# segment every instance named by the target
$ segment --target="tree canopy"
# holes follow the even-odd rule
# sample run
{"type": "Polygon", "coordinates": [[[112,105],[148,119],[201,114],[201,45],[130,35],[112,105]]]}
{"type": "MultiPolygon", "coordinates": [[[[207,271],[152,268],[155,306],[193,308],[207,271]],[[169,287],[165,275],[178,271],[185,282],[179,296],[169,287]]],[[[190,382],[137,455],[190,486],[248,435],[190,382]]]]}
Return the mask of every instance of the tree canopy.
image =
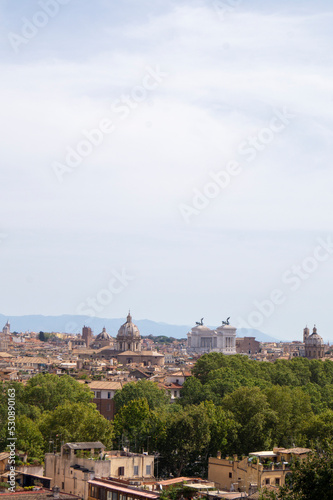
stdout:
{"type": "Polygon", "coordinates": [[[157,384],[153,382],[145,380],[139,380],[141,381],[127,383],[122,389],[116,392],[114,399],[117,411],[118,411],[124,406],[134,400],[142,399],[146,399],[149,407],[152,410],[163,407],[164,405],[168,404],[169,400],[167,395],[164,390],[159,388],[157,384]]]}

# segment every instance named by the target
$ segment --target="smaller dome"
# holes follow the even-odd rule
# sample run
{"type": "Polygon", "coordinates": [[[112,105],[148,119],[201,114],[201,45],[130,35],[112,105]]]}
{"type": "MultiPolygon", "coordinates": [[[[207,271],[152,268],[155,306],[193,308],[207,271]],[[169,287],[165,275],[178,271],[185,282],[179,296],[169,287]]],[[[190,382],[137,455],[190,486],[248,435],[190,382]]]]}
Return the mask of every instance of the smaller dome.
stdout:
{"type": "Polygon", "coordinates": [[[96,339],[97,341],[106,340],[110,340],[113,338],[106,332],[106,328],[104,327],[102,331],[99,335],[97,335],[96,339]]]}

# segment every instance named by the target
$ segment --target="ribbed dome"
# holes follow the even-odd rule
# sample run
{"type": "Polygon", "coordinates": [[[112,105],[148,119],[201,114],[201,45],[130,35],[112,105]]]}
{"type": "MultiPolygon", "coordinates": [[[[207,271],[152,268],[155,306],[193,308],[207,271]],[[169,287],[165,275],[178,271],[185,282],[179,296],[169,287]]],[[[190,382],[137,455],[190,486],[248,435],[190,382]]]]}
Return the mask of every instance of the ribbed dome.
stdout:
{"type": "Polygon", "coordinates": [[[314,333],[309,336],[309,337],[306,341],[306,345],[323,345],[323,340],[321,336],[315,333],[314,333]]]}
{"type": "Polygon", "coordinates": [[[133,338],[140,339],[140,333],[138,328],[134,323],[133,325],[131,314],[130,316],[130,312],[127,317],[127,322],[122,325],[118,331],[117,338],[118,339],[123,339],[121,338],[129,339],[133,338]]]}
{"type": "Polygon", "coordinates": [[[106,332],[106,328],[104,327],[102,331],[98,336],[97,334],[96,340],[100,341],[103,340],[110,340],[113,338],[106,332]]]}
{"type": "Polygon", "coordinates": [[[305,344],[306,345],[323,345],[324,343],[322,337],[317,333],[317,329],[315,326],[313,329],[313,333],[306,339],[305,344]]]}

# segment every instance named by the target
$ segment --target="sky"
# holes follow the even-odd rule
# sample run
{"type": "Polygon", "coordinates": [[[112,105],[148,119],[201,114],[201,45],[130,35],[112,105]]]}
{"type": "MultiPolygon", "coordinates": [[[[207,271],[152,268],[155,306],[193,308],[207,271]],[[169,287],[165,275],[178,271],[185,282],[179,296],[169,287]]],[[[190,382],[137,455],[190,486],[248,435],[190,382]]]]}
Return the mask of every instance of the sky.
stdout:
{"type": "Polygon", "coordinates": [[[124,317],[130,307],[134,319],[148,319],[175,324],[194,324],[203,317],[205,324],[219,326],[228,316],[233,326],[258,329],[281,340],[301,340],[303,327],[316,325],[323,340],[333,342],[331,314],[333,257],[332,197],[333,103],[333,7],[330,1],[182,0],[1,0],[0,5],[0,126],[1,130],[0,313],[9,315],[38,314],[85,314],[89,317],[124,317]]]}

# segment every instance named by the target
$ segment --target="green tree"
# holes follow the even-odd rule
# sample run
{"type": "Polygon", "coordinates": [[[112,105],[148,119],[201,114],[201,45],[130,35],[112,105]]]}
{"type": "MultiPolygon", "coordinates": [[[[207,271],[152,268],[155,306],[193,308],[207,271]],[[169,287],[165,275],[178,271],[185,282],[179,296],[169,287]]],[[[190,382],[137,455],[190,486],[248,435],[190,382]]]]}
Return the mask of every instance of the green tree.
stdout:
{"type": "Polygon", "coordinates": [[[219,450],[223,456],[233,454],[237,446],[238,438],[238,431],[240,427],[240,424],[236,422],[231,412],[225,410],[220,406],[213,406],[209,414],[210,426],[210,432],[211,436],[209,445],[208,456],[215,456],[219,450]]]}
{"type": "Polygon", "coordinates": [[[264,393],[257,387],[242,387],[225,397],[221,406],[233,414],[235,421],[239,424],[237,454],[248,454],[249,452],[267,448],[272,445],[273,437],[273,427],[277,420],[277,413],[271,409],[264,393]]]}
{"type": "Polygon", "coordinates": [[[93,400],[93,394],[88,386],[81,384],[71,377],[67,375],[59,376],[48,374],[40,374],[31,378],[26,385],[22,394],[23,402],[28,405],[32,405],[37,407],[44,411],[50,411],[54,409],[59,405],[69,402],[76,403],[76,402],[89,403],[93,400]]]}
{"type": "Polygon", "coordinates": [[[27,453],[29,457],[35,457],[43,461],[44,457],[44,451],[45,445],[43,436],[38,427],[38,423],[23,415],[16,418],[16,433],[18,438],[17,441],[17,448],[27,453]]]}
{"type": "MultiPolygon", "coordinates": [[[[157,413],[151,410],[146,399],[131,400],[127,405],[123,406],[116,415],[114,421],[115,443],[121,439],[125,438],[131,449],[137,452],[144,449],[147,449],[149,444],[149,438],[156,440],[158,432],[158,417],[157,413]]],[[[151,441],[151,445],[153,445],[154,441],[151,441]]]]}
{"type": "Polygon", "coordinates": [[[308,421],[313,415],[310,398],[301,388],[297,387],[276,386],[272,386],[264,391],[271,409],[276,413],[277,419],[273,425],[273,431],[272,435],[274,439],[273,444],[276,446],[290,447],[294,444],[299,446],[304,445],[304,430],[308,421]]]}
{"type": "Polygon", "coordinates": [[[110,421],[106,420],[96,409],[95,405],[91,403],[70,403],[68,402],[63,405],[58,406],[55,410],[45,412],[41,417],[38,423],[38,427],[44,438],[44,451],[48,451],[48,446],[49,440],[53,440],[56,435],[60,436],[60,441],[68,442],[83,441],[100,441],[107,447],[111,447],[113,435],[113,427],[110,421]]]}
{"type": "Polygon", "coordinates": [[[159,445],[159,450],[161,454],[161,468],[165,475],[173,474],[178,477],[183,473],[188,473],[189,469],[193,466],[193,462],[200,460],[201,455],[206,453],[210,440],[210,422],[207,409],[203,403],[197,406],[190,406],[182,408],[178,405],[177,411],[169,414],[165,423],[166,429],[159,445]]]}
{"type": "Polygon", "coordinates": [[[303,431],[307,438],[307,444],[311,446],[311,443],[314,443],[315,445],[322,446],[326,440],[333,440],[333,410],[327,410],[319,415],[314,415],[304,423],[303,431]]]}
{"type": "Polygon", "coordinates": [[[219,399],[219,397],[211,391],[211,387],[207,385],[203,385],[199,379],[194,377],[190,377],[184,381],[181,391],[181,398],[179,402],[184,406],[195,404],[199,404],[205,401],[215,401],[219,399]]]}
{"type": "Polygon", "coordinates": [[[165,391],[159,388],[157,384],[153,382],[145,380],[141,380],[137,382],[131,382],[125,385],[121,390],[117,391],[114,397],[115,404],[117,412],[124,406],[130,402],[134,400],[142,399],[146,399],[149,407],[152,410],[160,408],[169,403],[169,398],[165,391]]]}

